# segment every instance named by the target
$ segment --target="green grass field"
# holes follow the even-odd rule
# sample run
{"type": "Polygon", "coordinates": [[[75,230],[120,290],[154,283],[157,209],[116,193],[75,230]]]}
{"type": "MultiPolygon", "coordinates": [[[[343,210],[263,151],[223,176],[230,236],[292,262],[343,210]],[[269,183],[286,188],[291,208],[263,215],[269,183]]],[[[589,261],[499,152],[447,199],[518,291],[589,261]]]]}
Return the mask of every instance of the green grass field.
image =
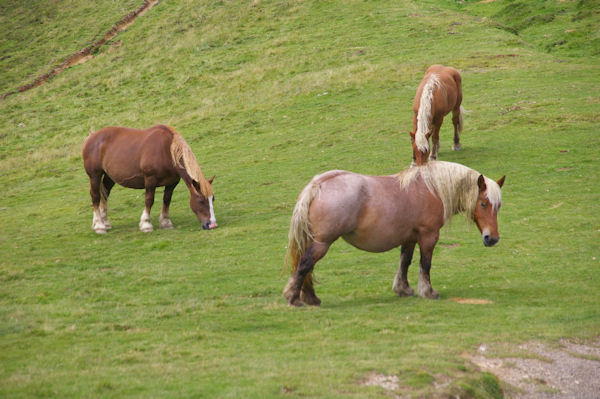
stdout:
{"type": "MultiPolygon", "coordinates": [[[[552,343],[563,337],[585,340],[600,335],[600,215],[600,135],[600,8],[596,1],[327,1],[162,1],[93,55],[92,60],[66,70],[43,86],[0,100],[0,397],[209,398],[317,397],[321,398],[440,397],[501,397],[500,382],[462,357],[484,343],[492,347],[535,340],[552,343]],[[330,169],[346,169],[367,174],[392,174],[411,164],[412,98],[427,66],[436,63],[454,66],[462,73],[466,118],[462,152],[451,152],[451,119],[442,126],[440,159],[464,164],[494,179],[507,175],[499,221],[502,239],[494,248],[484,248],[477,228],[458,217],[443,231],[433,256],[432,282],[442,299],[397,298],[391,288],[400,252],[364,253],[339,240],[316,267],[321,308],[289,308],[281,295],[288,273],[282,273],[290,216],[299,192],[314,175],[330,169]],[[88,180],[82,166],[81,147],[90,130],[114,124],[142,128],[160,123],[172,125],[187,139],[207,176],[215,175],[217,230],[205,232],[189,208],[189,195],[183,183],[176,189],[170,212],[176,229],[145,234],[138,230],[144,192],[115,187],[108,204],[113,230],[101,237],[91,230],[92,214],[88,180]],[[362,384],[370,373],[399,376],[399,389],[394,392],[362,384]],[[459,304],[451,297],[492,300],[488,305],[459,304]]],[[[0,94],[16,89],[94,41],[142,1],[7,0],[0,3],[0,94]]],[[[161,189],[152,213],[156,228],[162,194],[161,189]]],[[[415,286],[419,267],[413,263],[408,278],[415,286]]]]}

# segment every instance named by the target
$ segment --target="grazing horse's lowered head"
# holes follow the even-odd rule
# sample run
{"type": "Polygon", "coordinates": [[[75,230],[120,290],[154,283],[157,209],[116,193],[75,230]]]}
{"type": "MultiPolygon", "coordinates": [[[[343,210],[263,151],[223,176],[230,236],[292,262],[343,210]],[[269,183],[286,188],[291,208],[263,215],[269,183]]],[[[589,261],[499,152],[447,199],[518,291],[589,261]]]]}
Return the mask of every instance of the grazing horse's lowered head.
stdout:
{"type": "Polygon", "coordinates": [[[190,192],[190,207],[201,223],[203,229],[210,230],[218,227],[215,216],[213,202],[214,204],[214,192],[212,186],[215,176],[210,179],[206,179],[195,157],[190,148],[181,135],[174,133],[170,149],[172,159],[179,174],[184,180],[190,192]]]}
{"type": "MultiPolygon", "coordinates": [[[[193,190],[190,188],[190,207],[196,215],[202,226],[202,229],[206,230],[210,230],[218,227],[213,206],[215,199],[214,194],[208,194],[206,195],[202,194],[202,190],[200,185],[197,181],[193,180],[192,183],[193,190]]],[[[211,187],[215,176],[211,177],[213,178],[207,180],[211,187]]]]}

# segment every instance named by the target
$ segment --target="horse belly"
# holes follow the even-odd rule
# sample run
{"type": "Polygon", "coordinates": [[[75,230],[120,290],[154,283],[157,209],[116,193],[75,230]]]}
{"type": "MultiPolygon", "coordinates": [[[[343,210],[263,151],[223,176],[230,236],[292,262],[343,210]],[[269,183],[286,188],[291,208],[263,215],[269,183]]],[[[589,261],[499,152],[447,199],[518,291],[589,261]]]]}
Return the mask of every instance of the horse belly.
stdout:
{"type": "Polygon", "coordinates": [[[342,236],[343,239],[350,244],[359,249],[370,252],[385,252],[395,248],[410,240],[411,232],[405,231],[401,229],[387,227],[374,226],[374,228],[362,230],[358,230],[342,236]]]}
{"type": "Polygon", "coordinates": [[[127,157],[111,156],[109,155],[105,157],[103,164],[103,168],[107,175],[116,183],[124,187],[137,189],[141,189],[145,188],[145,182],[143,173],[139,165],[139,160],[135,159],[127,159],[127,157]]]}

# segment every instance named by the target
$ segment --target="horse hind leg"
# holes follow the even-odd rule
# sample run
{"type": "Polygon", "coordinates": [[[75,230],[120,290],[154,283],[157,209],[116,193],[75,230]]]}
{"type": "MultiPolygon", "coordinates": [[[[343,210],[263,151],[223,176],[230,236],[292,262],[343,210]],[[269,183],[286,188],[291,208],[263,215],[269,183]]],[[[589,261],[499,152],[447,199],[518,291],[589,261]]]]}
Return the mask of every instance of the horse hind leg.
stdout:
{"type": "Polygon", "coordinates": [[[398,295],[402,297],[414,295],[414,290],[409,284],[407,277],[407,273],[412,260],[415,244],[410,244],[402,246],[401,251],[400,262],[399,269],[395,277],[393,285],[393,291],[398,295]]]}
{"type": "Polygon", "coordinates": [[[96,233],[101,234],[105,234],[107,229],[103,221],[100,207],[101,197],[101,193],[102,175],[90,175],[90,194],[92,202],[93,208],[93,215],[92,228],[96,233]]]}
{"type": "Polygon", "coordinates": [[[321,300],[316,296],[313,284],[312,272],[317,261],[321,259],[326,253],[330,245],[329,243],[323,243],[314,241],[308,247],[304,254],[301,256],[297,270],[290,278],[284,290],[283,295],[288,301],[288,304],[294,306],[301,306],[304,304],[316,306],[321,305],[321,300]]]}
{"type": "Polygon", "coordinates": [[[107,203],[111,190],[115,184],[113,180],[105,174],[102,180],[102,184],[100,186],[100,203],[99,205],[100,215],[105,226],[106,230],[113,229],[107,215],[107,203]]]}

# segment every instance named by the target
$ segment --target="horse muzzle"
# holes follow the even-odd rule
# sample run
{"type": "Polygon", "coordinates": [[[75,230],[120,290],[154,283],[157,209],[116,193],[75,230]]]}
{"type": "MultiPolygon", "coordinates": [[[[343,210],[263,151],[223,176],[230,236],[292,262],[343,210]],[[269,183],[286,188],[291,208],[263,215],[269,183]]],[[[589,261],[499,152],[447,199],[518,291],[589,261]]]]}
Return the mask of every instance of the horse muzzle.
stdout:
{"type": "Polygon", "coordinates": [[[202,224],[202,229],[205,230],[210,230],[214,229],[218,227],[218,224],[215,222],[208,221],[208,222],[202,224]]]}
{"type": "Polygon", "coordinates": [[[484,246],[489,247],[493,246],[494,245],[499,241],[500,237],[492,237],[492,236],[488,234],[484,234],[483,236],[482,234],[482,238],[484,246]]]}

